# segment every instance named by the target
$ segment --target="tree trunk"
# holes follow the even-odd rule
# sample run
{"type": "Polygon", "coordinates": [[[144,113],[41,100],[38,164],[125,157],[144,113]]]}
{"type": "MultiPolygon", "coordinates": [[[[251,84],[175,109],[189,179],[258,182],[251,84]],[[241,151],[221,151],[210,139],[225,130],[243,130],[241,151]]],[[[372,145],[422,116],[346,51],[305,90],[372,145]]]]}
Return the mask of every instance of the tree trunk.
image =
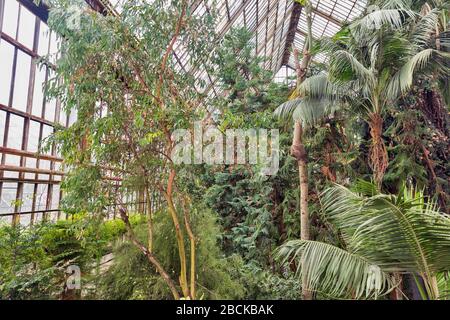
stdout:
{"type": "Polygon", "coordinates": [[[146,186],[146,193],[147,213],[147,217],[148,241],[148,249],[151,253],[153,250],[152,251],[153,244],[153,228],[151,200],[150,194],[148,186],[146,186]]]}
{"type": "Polygon", "coordinates": [[[127,230],[132,243],[142,251],[149,261],[156,269],[168,286],[172,293],[172,294],[176,300],[180,300],[180,296],[176,287],[169,275],[164,269],[160,263],[152,253],[141,243],[139,241],[133,231],[126,212],[122,206],[119,210],[122,221],[124,221],[127,230]]]}
{"type": "Polygon", "coordinates": [[[184,219],[185,225],[188,235],[190,242],[190,296],[193,301],[196,297],[195,280],[196,276],[196,240],[190,224],[190,216],[188,206],[187,207],[188,202],[186,198],[183,198],[183,203],[184,219]]]}
{"type": "Polygon", "coordinates": [[[381,186],[384,175],[388,166],[388,156],[386,147],[382,137],[383,127],[383,119],[380,114],[376,113],[371,113],[369,116],[369,121],[370,133],[372,142],[370,147],[369,156],[369,162],[373,172],[375,182],[378,188],[381,189],[381,186]]]}
{"type": "Polygon", "coordinates": [[[178,218],[176,210],[174,206],[172,198],[166,194],[165,196],[168,204],[168,210],[172,218],[174,224],[177,241],[180,261],[180,275],[179,279],[180,285],[182,289],[184,297],[188,297],[190,296],[187,278],[187,265],[185,249],[184,244],[184,236],[178,218]]]}
{"type": "MultiPolygon", "coordinates": [[[[297,161],[299,173],[300,205],[300,223],[301,231],[300,235],[302,240],[310,240],[310,235],[309,231],[310,225],[309,221],[308,200],[308,175],[306,150],[304,146],[302,137],[303,133],[302,125],[300,121],[295,121],[294,128],[293,142],[291,149],[291,155],[295,157],[297,161]]],[[[302,62],[300,65],[298,58],[298,50],[294,50],[294,58],[296,62],[297,78],[297,87],[306,79],[307,69],[311,60],[311,56],[307,45],[306,44],[304,49],[302,62]]],[[[304,300],[312,300],[312,294],[306,284],[306,278],[304,273],[302,273],[302,296],[304,300]]]]}
{"type": "MultiPolygon", "coordinates": [[[[302,137],[303,129],[300,121],[296,121],[294,127],[294,137],[291,149],[291,154],[296,158],[298,166],[299,174],[300,203],[300,226],[301,230],[300,232],[301,240],[310,240],[310,229],[308,203],[308,180],[307,157],[305,148],[303,144],[302,137]]],[[[304,300],[312,300],[312,293],[308,290],[306,278],[304,273],[302,273],[302,296],[304,300]]]]}

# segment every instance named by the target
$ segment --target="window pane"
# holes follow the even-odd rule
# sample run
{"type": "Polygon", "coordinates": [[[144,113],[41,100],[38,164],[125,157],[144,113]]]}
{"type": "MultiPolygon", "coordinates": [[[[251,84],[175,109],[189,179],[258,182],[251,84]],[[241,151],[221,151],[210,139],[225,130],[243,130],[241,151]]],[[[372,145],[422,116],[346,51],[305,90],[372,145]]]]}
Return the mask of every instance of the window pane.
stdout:
{"type": "Polygon", "coordinates": [[[3,183],[2,193],[0,205],[0,213],[10,213],[14,211],[14,207],[12,204],[14,201],[16,197],[17,187],[17,183],[3,183]]]}
{"type": "Polygon", "coordinates": [[[19,5],[17,1],[15,0],[8,0],[6,1],[5,1],[3,22],[2,31],[14,38],[16,38],[17,25],[18,15],[19,5]]]}
{"type": "MultiPolygon", "coordinates": [[[[56,99],[52,98],[52,99],[46,101],[45,114],[45,119],[54,122],[55,120],[56,103],[56,99]]],[[[50,79],[55,76],[54,72],[50,72],[49,75],[49,79],[50,79]]]]}
{"type": "MultiPolygon", "coordinates": [[[[25,166],[28,168],[36,168],[36,162],[37,162],[35,158],[27,158],[26,161],[25,166]]],[[[35,179],[36,175],[35,173],[25,173],[24,176],[25,179],[35,179]]]]}
{"type": "Polygon", "coordinates": [[[7,147],[17,149],[21,149],[22,144],[23,128],[24,121],[23,118],[15,115],[11,115],[10,118],[10,122],[8,136],[8,140],[7,147]]]}
{"type": "Polygon", "coordinates": [[[49,30],[48,25],[41,21],[40,26],[39,44],[38,49],[38,55],[40,56],[44,56],[48,54],[49,46],[49,30]]]}
{"type": "Polygon", "coordinates": [[[47,195],[48,185],[40,184],[39,184],[37,189],[36,200],[36,210],[44,210],[46,209],[46,205],[47,195]]]}
{"type": "MultiPolygon", "coordinates": [[[[7,154],[5,157],[5,164],[8,165],[15,166],[19,166],[20,164],[20,158],[19,156],[11,155],[7,154]]],[[[4,177],[11,178],[18,178],[19,174],[18,172],[9,171],[5,171],[4,173],[4,177]]]]}
{"type": "Polygon", "coordinates": [[[39,65],[36,70],[34,89],[33,96],[33,101],[32,114],[36,116],[41,117],[42,115],[42,109],[44,97],[44,88],[46,72],[46,67],[44,67],[40,68],[39,65]]]}
{"type": "Polygon", "coordinates": [[[18,50],[16,73],[14,86],[14,90],[13,101],[12,106],[16,109],[26,111],[28,92],[30,72],[31,62],[31,57],[28,55],[18,50]]]}
{"type": "MultiPolygon", "coordinates": [[[[40,160],[39,164],[39,168],[49,170],[50,168],[50,161],[46,160],[40,160]]],[[[47,174],[38,174],[38,179],[43,180],[47,180],[49,179],[49,175],[47,174]]]]}
{"type": "Polygon", "coordinates": [[[38,122],[34,121],[30,121],[28,142],[27,151],[33,152],[37,152],[38,150],[39,137],[40,125],[38,122]]]}
{"type": "Polygon", "coordinates": [[[21,214],[20,217],[20,224],[25,227],[30,225],[30,221],[31,215],[29,214],[21,214]]]}
{"type": "Polygon", "coordinates": [[[19,26],[18,41],[30,49],[33,49],[33,45],[35,30],[35,24],[36,18],[29,10],[22,6],[21,5],[20,21],[19,26]]]}
{"type": "MultiPolygon", "coordinates": [[[[34,188],[34,184],[31,184],[25,183],[23,187],[22,200],[22,205],[20,211],[22,212],[31,211],[32,209],[32,204],[34,188]]],[[[28,216],[29,218],[29,215],[25,215],[23,216],[28,216]]]]}
{"type": "Polygon", "coordinates": [[[60,190],[60,186],[58,185],[54,185],[53,188],[52,200],[51,209],[58,209],[59,207],[60,190]]]}
{"type": "Polygon", "coordinates": [[[0,41],[0,68],[1,72],[0,81],[0,103],[4,105],[8,105],[9,99],[12,71],[14,52],[14,48],[8,43],[4,41],[0,41]]]}
{"type": "Polygon", "coordinates": [[[6,120],[6,112],[2,111],[0,111],[0,146],[4,145],[3,144],[4,135],[6,120]]]}
{"type": "Polygon", "coordinates": [[[49,53],[50,55],[50,61],[55,64],[58,58],[59,53],[58,50],[60,46],[60,40],[56,33],[55,32],[51,32],[50,39],[50,49],[49,53]]]}

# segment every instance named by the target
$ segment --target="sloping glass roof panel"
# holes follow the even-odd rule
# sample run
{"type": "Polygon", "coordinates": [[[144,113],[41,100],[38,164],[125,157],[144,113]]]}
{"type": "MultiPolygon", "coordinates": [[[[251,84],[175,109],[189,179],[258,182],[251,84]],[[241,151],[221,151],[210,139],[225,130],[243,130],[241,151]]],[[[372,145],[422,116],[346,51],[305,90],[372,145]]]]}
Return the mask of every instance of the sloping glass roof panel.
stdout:
{"type": "MultiPolygon", "coordinates": [[[[323,37],[331,37],[339,31],[342,25],[351,21],[362,14],[367,4],[367,0],[311,0],[312,8],[312,32],[313,38],[317,39],[323,37]]],[[[307,33],[307,26],[305,13],[303,9],[298,19],[296,33],[292,44],[294,48],[302,50],[304,45],[305,36],[307,33]]],[[[292,48],[287,42],[286,47],[288,58],[281,64],[286,64],[293,68],[295,64],[292,54],[292,48]]],[[[323,55],[314,56],[314,61],[321,62],[325,61],[326,57],[323,55]]]]}

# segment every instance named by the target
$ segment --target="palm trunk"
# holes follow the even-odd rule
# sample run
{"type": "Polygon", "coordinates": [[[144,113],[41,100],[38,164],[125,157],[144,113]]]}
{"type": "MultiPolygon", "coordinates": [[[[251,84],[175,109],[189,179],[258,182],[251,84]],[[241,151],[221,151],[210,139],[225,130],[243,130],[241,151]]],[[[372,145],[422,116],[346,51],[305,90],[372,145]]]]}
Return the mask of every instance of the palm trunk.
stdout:
{"type": "MultiPolygon", "coordinates": [[[[300,206],[301,240],[310,240],[309,230],[310,226],[309,220],[308,201],[308,182],[307,159],[306,151],[302,140],[303,130],[302,125],[300,121],[295,121],[293,141],[291,149],[291,154],[296,158],[298,166],[299,174],[300,206]]],[[[303,50],[303,58],[301,64],[299,63],[298,50],[294,50],[294,57],[296,65],[297,77],[297,87],[306,79],[307,72],[311,59],[310,49],[312,41],[312,33],[311,28],[312,24],[311,13],[311,8],[309,2],[306,5],[306,14],[308,33],[308,37],[303,50]]],[[[312,300],[312,293],[308,288],[307,284],[306,273],[302,272],[302,298],[305,300],[312,300]]],[[[304,262],[302,258],[301,264],[303,269],[304,262]]]]}
{"type": "MultiPolygon", "coordinates": [[[[310,226],[309,220],[308,201],[308,175],[306,150],[302,140],[303,132],[301,121],[295,121],[294,130],[293,141],[291,149],[291,155],[295,157],[297,161],[299,173],[300,205],[300,219],[301,233],[300,235],[302,240],[309,240],[310,238],[309,230],[310,226]]],[[[294,50],[294,57],[296,62],[297,76],[297,87],[306,79],[307,70],[311,60],[311,56],[309,50],[309,46],[305,44],[302,62],[300,65],[298,57],[298,50],[294,50]]],[[[302,273],[302,296],[304,300],[312,300],[312,294],[305,283],[307,283],[305,273],[302,273]]]]}
{"type": "Polygon", "coordinates": [[[370,148],[369,163],[372,169],[374,177],[374,180],[378,188],[381,189],[381,186],[384,175],[388,166],[388,156],[386,147],[382,137],[383,127],[383,119],[379,113],[373,113],[369,115],[369,123],[371,139],[372,140],[370,148]]]}
{"type": "MultiPolygon", "coordinates": [[[[308,179],[307,158],[305,148],[302,139],[303,128],[300,121],[296,121],[294,128],[294,137],[291,149],[291,154],[296,158],[298,166],[299,174],[300,203],[300,226],[301,230],[300,232],[301,240],[310,240],[310,234],[309,230],[310,226],[309,220],[308,197],[308,179]]],[[[307,283],[305,273],[302,273],[302,296],[304,300],[312,300],[312,294],[305,283],[307,283]]]]}

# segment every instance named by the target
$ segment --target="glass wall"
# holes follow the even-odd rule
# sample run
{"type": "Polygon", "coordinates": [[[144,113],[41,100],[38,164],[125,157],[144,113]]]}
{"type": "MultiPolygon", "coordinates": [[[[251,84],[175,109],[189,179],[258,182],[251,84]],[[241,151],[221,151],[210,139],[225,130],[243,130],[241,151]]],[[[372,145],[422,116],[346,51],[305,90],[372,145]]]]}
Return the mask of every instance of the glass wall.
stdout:
{"type": "Polygon", "coordinates": [[[38,156],[37,151],[43,139],[50,135],[56,122],[66,126],[69,119],[56,101],[46,101],[45,84],[51,73],[52,65],[56,61],[59,41],[55,34],[51,32],[45,22],[40,18],[38,8],[33,12],[29,11],[31,1],[0,0],[0,160],[0,222],[28,224],[43,218],[55,219],[58,215],[57,209],[61,195],[59,185],[61,178],[61,161],[54,148],[50,153],[38,156]],[[48,63],[43,66],[37,62],[40,57],[48,57],[48,63]],[[31,212],[40,210],[45,212],[31,212]]]}

